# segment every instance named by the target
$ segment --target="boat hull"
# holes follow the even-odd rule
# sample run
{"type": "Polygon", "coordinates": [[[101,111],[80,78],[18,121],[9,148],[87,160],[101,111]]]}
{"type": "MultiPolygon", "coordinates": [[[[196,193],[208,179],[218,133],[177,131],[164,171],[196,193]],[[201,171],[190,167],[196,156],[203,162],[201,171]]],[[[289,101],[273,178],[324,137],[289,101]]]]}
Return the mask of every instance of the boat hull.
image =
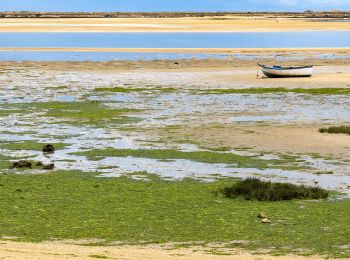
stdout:
{"type": "Polygon", "coordinates": [[[280,67],[276,66],[272,67],[261,65],[259,65],[264,75],[271,78],[293,77],[311,77],[313,72],[313,68],[312,66],[304,67],[280,67]]]}

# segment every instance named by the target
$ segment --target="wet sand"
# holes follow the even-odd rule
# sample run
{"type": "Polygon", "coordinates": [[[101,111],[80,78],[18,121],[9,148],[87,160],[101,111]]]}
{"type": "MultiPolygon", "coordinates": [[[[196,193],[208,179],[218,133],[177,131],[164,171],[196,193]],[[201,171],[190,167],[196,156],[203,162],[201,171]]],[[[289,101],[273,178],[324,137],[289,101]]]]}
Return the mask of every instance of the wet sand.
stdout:
{"type": "Polygon", "coordinates": [[[19,242],[1,241],[0,246],[0,258],[5,259],[33,259],[37,260],[58,259],[88,259],[88,260],[101,258],[108,259],[140,260],[143,259],[154,260],[159,259],[170,260],[174,259],[195,260],[209,259],[213,260],[220,259],[244,260],[257,259],[285,259],[290,260],[294,259],[298,260],[305,259],[322,259],[315,256],[310,256],[306,257],[293,255],[280,256],[282,257],[255,254],[251,254],[238,249],[225,249],[222,251],[232,255],[215,255],[205,251],[213,248],[207,248],[199,247],[179,249],[169,249],[169,245],[130,246],[96,246],[78,245],[59,242],[51,242],[33,243],[19,242]]]}
{"type": "Polygon", "coordinates": [[[18,69],[35,68],[47,70],[54,70],[63,72],[67,70],[84,71],[89,71],[95,73],[102,73],[106,72],[115,73],[128,71],[133,72],[144,73],[149,76],[144,77],[147,83],[158,84],[158,78],[157,74],[162,74],[166,84],[172,84],[177,85],[177,81],[170,80],[172,75],[179,75],[194,76],[188,78],[187,83],[191,85],[193,89],[196,86],[212,88],[238,88],[261,87],[278,87],[295,88],[299,87],[308,88],[339,87],[343,88],[350,87],[350,58],[320,59],[315,56],[322,54],[345,56],[350,55],[350,52],[342,50],[329,50],[325,52],[318,50],[295,50],[294,52],[282,51],[264,50],[256,51],[252,50],[238,53],[245,58],[239,58],[232,56],[222,59],[191,59],[165,60],[150,60],[128,61],[123,60],[100,62],[79,62],[75,61],[49,62],[35,62],[31,61],[15,62],[0,62],[0,70],[5,70],[9,67],[14,67],[18,69]],[[257,62],[268,64],[299,65],[314,65],[314,75],[310,78],[278,78],[276,79],[264,78],[260,71],[257,79],[257,62]],[[284,57],[283,61],[276,61],[275,56],[284,57]]]}
{"type": "Polygon", "coordinates": [[[214,149],[220,147],[228,147],[232,149],[246,148],[251,151],[260,152],[267,151],[277,153],[312,154],[318,154],[322,156],[327,156],[329,155],[344,158],[350,158],[350,139],[348,135],[322,134],[317,130],[325,125],[299,124],[275,124],[271,123],[268,125],[237,125],[233,124],[221,125],[212,125],[180,126],[170,131],[166,129],[158,131],[158,134],[163,137],[163,140],[170,140],[174,142],[184,140],[190,140],[194,143],[199,143],[204,147],[214,149]]]}
{"type": "Polygon", "coordinates": [[[254,32],[292,31],[309,30],[350,30],[350,23],[344,22],[314,21],[310,22],[309,20],[299,18],[297,19],[274,17],[249,17],[228,15],[217,17],[199,17],[177,18],[52,18],[48,19],[40,18],[4,18],[0,20],[0,32],[254,32]]]}

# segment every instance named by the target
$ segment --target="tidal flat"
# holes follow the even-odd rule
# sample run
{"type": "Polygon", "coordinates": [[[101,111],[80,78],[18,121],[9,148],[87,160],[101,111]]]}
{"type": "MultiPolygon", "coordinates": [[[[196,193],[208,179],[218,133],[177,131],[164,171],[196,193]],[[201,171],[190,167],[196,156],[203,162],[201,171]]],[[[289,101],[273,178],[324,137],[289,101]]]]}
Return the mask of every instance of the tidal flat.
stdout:
{"type": "Polygon", "coordinates": [[[242,61],[243,67],[230,67],[233,62],[220,60],[172,61],[110,62],[1,62],[0,86],[0,192],[4,198],[0,234],[3,238],[12,237],[20,241],[46,241],[52,239],[97,239],[101,245],[110,245],[117,241],[126,244],[199,243],[212,253],[235,254],[231,249],[242,248],[254,253],[315,255],[349,258],[350,227],[348,219],[350,188],[350,140],[347,134],[320,133],[318,129],[350,125],[348,79],[350,69],[344,60],[323,60],[314,78],[290,80],[255,79],[254,67],[250,61],[242,61]],[[218,188],[246,177],[256,177],[262,180],[318,187],[331,190],[329,199],[263,202],[224,198],[216,194],[218,188]],[[12,163],[23,159],[44,164],[54,163],[55,169],[9,169],[12,163]],[[255,217],[262,210],[273,220],[271,224],[264,225],[255,217]],[[44,154],[41,147],[50,143],[56,148],[53,154],[44,154]],[[223,242],[229,245],[218,251],[209,245],[215,242],[223,242]],[[339,81],[332,80],[339,74],[343,76],[339,81]],[[42,218],[48,220],[42,225],[42,218]],[[229,243],[239,240],[243,243],[229,243]]]}

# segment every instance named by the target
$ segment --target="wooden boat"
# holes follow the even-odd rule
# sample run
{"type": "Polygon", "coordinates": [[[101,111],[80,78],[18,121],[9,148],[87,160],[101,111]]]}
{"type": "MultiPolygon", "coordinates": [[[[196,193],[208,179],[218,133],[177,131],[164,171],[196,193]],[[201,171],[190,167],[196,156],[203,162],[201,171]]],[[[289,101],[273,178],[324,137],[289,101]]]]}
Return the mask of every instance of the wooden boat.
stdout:
{"type": "Polygon", "coordinates": [[[268,66],[260,64],[257,65],[260,66],[260,67],[264,75],[268,77],[274,78],[283,77],[308,77],[312,76],[313,70],[313,66],[292,66],[288,67],[278,66],[268,66]]]}

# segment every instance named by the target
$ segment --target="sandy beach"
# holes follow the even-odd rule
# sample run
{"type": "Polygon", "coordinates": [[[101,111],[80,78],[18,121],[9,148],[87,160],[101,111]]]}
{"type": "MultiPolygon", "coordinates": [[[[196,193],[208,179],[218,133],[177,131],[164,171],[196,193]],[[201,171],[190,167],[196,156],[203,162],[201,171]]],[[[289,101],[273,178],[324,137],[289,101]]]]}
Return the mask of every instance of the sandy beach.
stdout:
{"type": "Polygon", "coordinates": [[[336,21],[332,22],[319,20],[314,21],[300,18],[270,17],[250,17],[236,16],[228,15],[230,16],[210,17],[167,18],[63,18],[52,18],[48,19],[40,18],[2,18],[0,21],[0,32],[276,32],[281,31],[330,30],[350,30],[350,23],[336,21]]]}
{"type": "MultiPolygon", "coordinates": [[[[204,260],[208,259],[213,260],[219,259],[220,260],[249,260],[258,258],[263,260],[272,259],[300,260],[305,259],[321,259],[317,257],[306,257],[294,255],[287,255],[280,257],[255,254],[248,253],[238,249],[225,249],[221,252],[229,252],[231,255],[214,255],[206,251],[211,248],[199,247],[176,249],[171,244],[163,245],[131,246],[88,246],[83,244],[79,244],[59,242],[53,242],[31,243],[19,242],[1,241],[0,246],[0,257],[4,259],[33,259],[37,260],[74,259],[114,259],[137,260],[145,259],[150,260],[162,259],[167,260],[179,259],[190,260],[204,260]]],[[[220,248],[220,244],[216,244],[217,248],[220,248]]]]}

